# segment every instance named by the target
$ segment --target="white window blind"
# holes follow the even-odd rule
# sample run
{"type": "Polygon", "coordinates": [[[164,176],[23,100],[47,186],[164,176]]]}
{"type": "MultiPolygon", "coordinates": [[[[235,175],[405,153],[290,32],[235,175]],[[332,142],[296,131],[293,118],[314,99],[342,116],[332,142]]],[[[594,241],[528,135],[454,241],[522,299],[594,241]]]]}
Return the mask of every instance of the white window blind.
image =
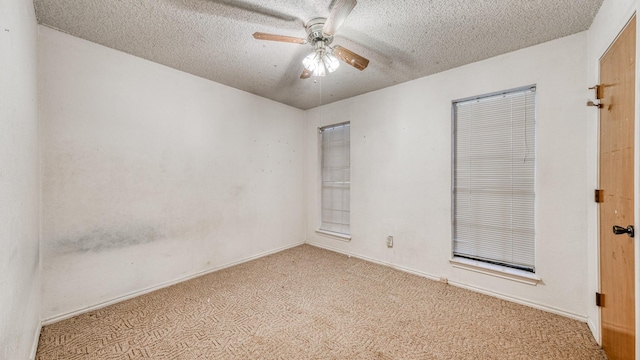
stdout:
{"type": "Polygon", "coordinates": [[[345,123],[320,129],[321,143],[321,221],[320,230],[349,235],[350,231],[350,123],[345,123]]]}
{"type": "Polygon", "coordinates": [[[453,236],[454,255],[535,272],[535,231],[534,223],[535,183],[535,88],[531,87],[501,94],[454,102],[453,236]]]}

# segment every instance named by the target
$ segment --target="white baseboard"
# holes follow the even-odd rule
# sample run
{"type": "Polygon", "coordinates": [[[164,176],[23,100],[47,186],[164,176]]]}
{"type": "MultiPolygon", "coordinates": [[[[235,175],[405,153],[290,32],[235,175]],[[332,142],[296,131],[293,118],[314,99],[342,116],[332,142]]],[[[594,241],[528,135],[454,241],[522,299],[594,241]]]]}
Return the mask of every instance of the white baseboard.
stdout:
{"type": "Polygon", "coordinates": [[[449,284],[462,288],[477,292],[504,300],[516,303],[551,313],[573,319],[587,324],[587,317],[583,315],[578,314],[535,302],[528,300],[504,294],[467,284],[464,284],[449,280],[449,284]]]}
{"type": "Polygon", "coordinates": [[[247,262],[305,244],[306,242],[303,241],[288,245],[245,258],[189,275],[150,287],[123,295],[100,303],[48,318],[42,320],[41,326],[45,326],[66,319],[91,311],[95,310],[117,303],[142,295],[192,279],[204,275],[247,262]]]}
{"type": "Polygon", "coordinates": [[[33,340],[32,346],[29,358],[31,360],[35,360],[40,335],[43,324],[40,320],[36,329],[35,336],[33,340]]]}
{"type": "Polygon", "coordinates": [[[396,265],[382,261],[376,259],[342,250],[329,246],[312,242],[308,242],[306,243],[312,246],[322,248],[327,250],[339,253],[356,258],[377,264],[389,267],[405,272],[413,274],[418,276],[427,278],[431,280],[439,281],[439,277],[429,274],[401,266],[396,265]]]}
{"type": "MultiPolygon", "coordinates": [[[[457,282],[449,279],[448,284],[494,297],[534,308],[540,310],[566,317],[587,323],[588,321],[587,317],[582,315],[566,311],[520,298],[467,284],[457,282]]],[[[353,253],[328,246],[311,242],[306,243],[310,245],[349,256],[385,266],[422,277],[439,282],[440,277],[413,269],[389,263],[375,259],[353,253]]]]}

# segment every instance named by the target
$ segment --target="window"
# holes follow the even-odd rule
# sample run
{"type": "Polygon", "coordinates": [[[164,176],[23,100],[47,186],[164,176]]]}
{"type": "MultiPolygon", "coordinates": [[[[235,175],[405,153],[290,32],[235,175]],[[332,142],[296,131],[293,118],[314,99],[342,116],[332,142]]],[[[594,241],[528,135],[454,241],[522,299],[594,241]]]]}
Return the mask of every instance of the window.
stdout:
{"type": "Polygon", "coordinates": [[[535,272],[535,230],[534,226],[535,180],[535,86],[453,102],[453,255],[528,271],[535,272]]]}
{"type": "Polygon", "coordinates": [[[321,221],[320,230],[346,235],[350,234],[350,123],[344,123],[325,127],[320,129],[321,147],[321,221]]]}

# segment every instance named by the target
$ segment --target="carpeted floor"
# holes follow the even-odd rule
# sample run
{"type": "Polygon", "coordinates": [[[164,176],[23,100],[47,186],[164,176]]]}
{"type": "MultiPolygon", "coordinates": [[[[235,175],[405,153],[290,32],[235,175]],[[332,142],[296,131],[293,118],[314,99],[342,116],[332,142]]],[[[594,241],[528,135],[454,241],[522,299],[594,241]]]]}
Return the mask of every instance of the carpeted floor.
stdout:
{"type": "Polygon", "coordinates": [[[44,327],[40,337],[36,359],[392,359],[606,359],[584,323],[433,281],[307,245],[303,245],[286,251],[204,276],[44,327]]]}

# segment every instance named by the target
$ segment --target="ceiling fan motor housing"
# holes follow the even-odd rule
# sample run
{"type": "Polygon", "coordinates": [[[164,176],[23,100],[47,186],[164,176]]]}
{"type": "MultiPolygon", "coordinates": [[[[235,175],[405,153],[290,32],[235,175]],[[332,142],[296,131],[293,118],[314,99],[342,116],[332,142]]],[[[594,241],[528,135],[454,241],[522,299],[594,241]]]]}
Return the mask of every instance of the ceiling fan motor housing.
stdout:
{"type": "Polygon", "coordinates": [[[310,43],[315,46],[317,42],[322,42],[326,45],[329,45],[333,40],[333,36],[328,36],[323,33],[323,29],[326,19],[324,18],[314,18],[308,22],[306,26],[307,38],[310,43]]]}

